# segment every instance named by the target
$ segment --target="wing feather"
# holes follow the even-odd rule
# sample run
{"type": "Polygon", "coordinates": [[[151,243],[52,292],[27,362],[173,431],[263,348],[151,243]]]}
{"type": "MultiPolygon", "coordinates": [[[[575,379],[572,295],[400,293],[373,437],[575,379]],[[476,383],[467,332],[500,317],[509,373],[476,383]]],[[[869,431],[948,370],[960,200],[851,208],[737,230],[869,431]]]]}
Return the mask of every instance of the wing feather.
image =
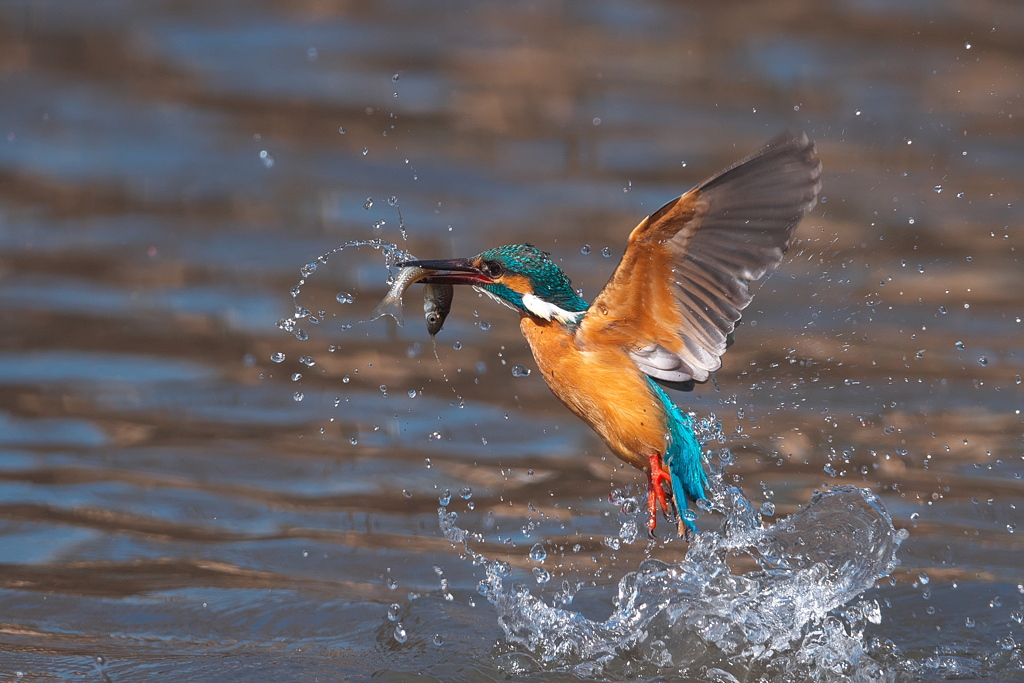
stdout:
{"type": "Polygon", "coordinates": [[[589,341],[622,345],[642,372],[668,382],[705,381],[718,367],[743,309],[751,302],[749,284],[780,264],[799,219],[814,206],[821,186],[821,166],[813,143],[803,134],[782,133],[761,149],[715,175],[646,217],[630,234],[627,249],[614,274],[587,311],[576,333],[583,345],[589,341]]]}

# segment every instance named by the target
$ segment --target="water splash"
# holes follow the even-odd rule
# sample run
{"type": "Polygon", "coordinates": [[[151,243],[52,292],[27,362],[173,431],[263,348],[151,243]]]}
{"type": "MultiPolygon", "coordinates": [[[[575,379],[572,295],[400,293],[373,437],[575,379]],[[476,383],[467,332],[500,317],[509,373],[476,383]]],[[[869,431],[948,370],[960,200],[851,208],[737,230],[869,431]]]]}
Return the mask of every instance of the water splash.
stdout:
{"type": "MultiPolygon", "coordinates": [[[[412,254],[382,239],[371,239],[369,240],[355,240],[344,243],[321,255],[314,261],[306,264],[300,270],[301,278],[290,290],[294,306],[294,316],[278,320],[277,327],[282,330],[291,333],[302,342],[308,339],[308,334],[298,326],[299,321],[306,319],[313,324],[319,324],[320,319],[298,301],[302,288],[320,265],[325,265],[332,256],[348,248],[370,247],[384,254],[385,266],[390,272],[386,282],[390,286],[394,281],[394,276],[391,271],[397,263],[407,260],[414,260],[412,254]]],[[[339,292],[336,298],[341,303],[353,303],[354,297],[346,292],[339,292]]],[[[352,327],[348,325],[345,329],[352,327]]]]}
{"type": "MultiPolygon", "coordinates": [[[[867,625],[881,622],[880,608],[874,600],[857,598],[880,578],[889,575],[897,564],[896,552],[908,532],[896,530],[881,501],[869,490],[847,485],[815,493],[802,509],[775,524],[765,524],[758,510],[738,487],[725,484],[722,474],[732,455],[723,451],[709,461],[708,507],[726,516],[721,532],[702,532],[692,544],[682,562],[672,565],[650,557],[620,580],[611,616],[598,622],[568,608],[573,596],[556,596],[558,607],[531,593],[523,584],[505,587],[512,570],[500,559],[490,560],[471,548],[471,541],[481,538],[457,526],[458,514],[441,507],[438,512],[441,531],[475,565],[485,568],[478,590],[496,609],[506,642],[499,648],[499,665],[511,676],[552,669],[587,677],[691,676],[701,680],[831,681],[886,678],[884,667],[870,652],[863,632],[867,625]],[[757,569],[735,574],[729,559],[753,561],[757,569]]],[[[702,444],[719,434],[712,418],[698,422],[702,444]]]]}

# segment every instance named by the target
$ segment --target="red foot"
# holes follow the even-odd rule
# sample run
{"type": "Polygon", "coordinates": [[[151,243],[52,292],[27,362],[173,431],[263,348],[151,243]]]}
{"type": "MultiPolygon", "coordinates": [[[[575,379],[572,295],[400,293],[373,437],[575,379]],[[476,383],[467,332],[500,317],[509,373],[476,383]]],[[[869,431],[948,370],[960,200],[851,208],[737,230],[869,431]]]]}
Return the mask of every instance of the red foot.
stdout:
{"type": "Polygon", "coordinates": [[[650,470],[648,474],[648,525],[649,535],[653,538],[657,520],[657,507],[659,503],[667,515],[670,510],[670,504],[663,483],[671,487],[671,481],[669,473],[662,466],[660,456],[656,454],[650,457],[650,470]]]}

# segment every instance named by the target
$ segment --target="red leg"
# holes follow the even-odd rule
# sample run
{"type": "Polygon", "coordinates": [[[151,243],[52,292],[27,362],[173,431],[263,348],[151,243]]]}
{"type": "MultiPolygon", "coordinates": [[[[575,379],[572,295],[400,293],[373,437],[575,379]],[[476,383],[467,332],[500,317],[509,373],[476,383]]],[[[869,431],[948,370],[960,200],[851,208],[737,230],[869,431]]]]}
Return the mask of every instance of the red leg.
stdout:
{"type": "Polygon", "coordinates": [[[659,503],[666,513],[670,510],[670,506],[663,483],[671,486],[670,474],[662,467],[660,455],[650,455],[650,469],[648,473],[648,510],[649,514],[648,523],[649,536],[653,537],[657,521],[657,507],[659,503]]]}

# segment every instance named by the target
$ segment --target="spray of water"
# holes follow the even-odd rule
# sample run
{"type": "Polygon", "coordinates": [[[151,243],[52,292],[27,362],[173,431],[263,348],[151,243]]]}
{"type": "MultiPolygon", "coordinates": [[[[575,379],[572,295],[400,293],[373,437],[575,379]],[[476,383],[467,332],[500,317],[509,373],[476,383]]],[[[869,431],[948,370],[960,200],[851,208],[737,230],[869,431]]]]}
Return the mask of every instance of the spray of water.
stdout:
{"type": "MultiPolygon", "coordinates": [[[[321,266],[325,265],[331,257],[347,248],[370,247],[384,254],[385,264],[389,271],[399,262],[413,259],[413,255],[394,244],[379,239],[355,240],[344,243],[325,253],[318,256],[316,260],[305,264],[300,270],[301,278],[290,290],[294,306],[294,316],[281,319],[277,324],[278,328],[293,334],[296,338],[302,341],[308,340],[308,335],[302,328],[298,326],[301,320],[306,319],[312,324],[319,324],[321,318],[298,302],[299,295],[308,278],[321,266]]],[[[393,276],[389,275],[386,283],[390,286],[393,282],[393,276]]],[[[348,330],[352,325],[348,324],[343,327],[348,330]]]]}
{"type": "MultiPolygon", "coordinates": [[[[506,639],[498,663],[511,676],[544,670],[560,670],[579,676],[612,678],[669,675],[716,681],[797,681],[884,680],[890,677],[866,644],[865,627],[882,619],[877,602],[858,597],[896,567],[896,551],[908,533],[896,530],[881,501],[871,491],[848,485],[816,493],[798,512],[774,524],[768,524],[739,488],[725,484],[721,475],[730,457],[726,450],[707,460],[711,465],[708,508],[725,516],[721,532],[704,532],[693,542],[682,562],[672,565],[649,557],[619,581],[613,611],[605,621],[591,620],[571,609],[571,595],[559,596],[556,607],[519,584],[507,587],[512,567],[500,559],[490,560],[471,548],[474,535],[458,526],[457,513],[439,508],[439,525],[446,538],[485,573],[477,589],[495,608],[506,639]],[[751,558],[758,569],[735,574],[726,559],[739,555],[751,558]]],[[[713,417],[698,422],[702,443],[719,436],[713,417]]]]}

